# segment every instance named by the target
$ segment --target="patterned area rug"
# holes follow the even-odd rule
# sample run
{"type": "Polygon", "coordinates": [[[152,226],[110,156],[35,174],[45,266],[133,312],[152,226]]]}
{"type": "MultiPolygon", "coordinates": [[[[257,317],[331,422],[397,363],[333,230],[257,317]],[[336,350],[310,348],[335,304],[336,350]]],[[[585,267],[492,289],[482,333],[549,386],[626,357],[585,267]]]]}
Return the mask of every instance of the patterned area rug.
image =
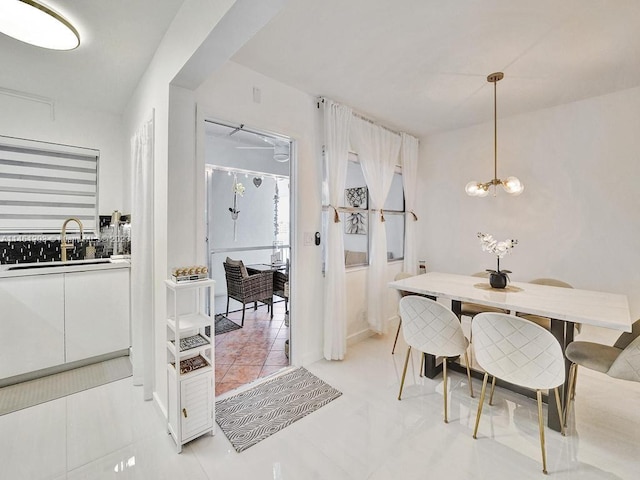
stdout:
{"type": "Polygon", "coordinates": [[[302,367],[291,372],[273,379],[229,398],[216,402],[216,421],[238,453],[245,450],[339,397],[342,393],[315,376],[302,367]]]}
{"type": "Polygon", "coordinates": [[[59,398],[125,378],[132,376],[132,366],[128,356],[113,359],[36,379],[0,388],[0,416],[9,413],[59,398]]]}
{"type": "Polygon", "coordinates": [[[242,328],[242,327],[221,314],[217,314],[215,317],[215,335],[219,335],[242,328]]]}

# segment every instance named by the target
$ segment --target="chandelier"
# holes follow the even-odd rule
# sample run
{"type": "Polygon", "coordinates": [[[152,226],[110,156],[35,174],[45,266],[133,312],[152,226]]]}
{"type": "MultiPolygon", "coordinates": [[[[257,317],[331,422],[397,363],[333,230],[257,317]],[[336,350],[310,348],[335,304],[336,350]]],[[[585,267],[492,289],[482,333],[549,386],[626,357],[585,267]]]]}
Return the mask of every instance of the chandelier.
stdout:
{"type": "Polygon", "coordinates": [[[467,183],[465,190],[469,196],[475,196],[484,197],[489,194],[489,188],[493,186],[494,197],[496,194],[496,187],[499,185],[508,193],[512,195],[518,195],[522,193],[524,186],[516,176],[510,176],[503,180],[499,179],[497,175],[497,82],[504,78],[504,74],[501,72],[491,73],[487,78],[487,81],[494,84],[494,178],[488,182],[482,183],[474,181],[467,183]]]}

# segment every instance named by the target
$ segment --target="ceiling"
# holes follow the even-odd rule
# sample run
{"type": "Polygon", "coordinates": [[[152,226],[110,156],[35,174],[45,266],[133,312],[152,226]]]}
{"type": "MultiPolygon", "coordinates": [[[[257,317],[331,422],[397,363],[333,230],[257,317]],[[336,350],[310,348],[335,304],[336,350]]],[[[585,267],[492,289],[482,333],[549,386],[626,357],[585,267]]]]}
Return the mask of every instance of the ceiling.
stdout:
{"type": "Polygon", "coordinates": [[[640,1],[634,0],[415,0],[290,0],[273,20],[237,52],[233,61],[313,95],[321,95],[346,104],[363,114],[391,126],[420,136],[490,120],[493,115],[493,91],[485,77],[492,72],[503,71],[506,78],[497,84],[498,116],[502,117],[549,107],[640,85],[640,1]]]}
{"type": "MultiPolygon", "coordinates": [[[[279,13],[232,57],[233,61],[310,94],[326,96],[384,124],[420,136],[490,120],[493,114],[491,85],[486,82],[487,74],[503,70],[506,78],[497,84],[499,118],[640,86],[640,0],[468,0],[322,0],[287,0],[279,13]]],[[[76,24],[82,39],[81,47],[69,52],[50,51],[27,45],[0,34],[0,89],[22,92],[117,113],[122,112],[167,28],[185,0],[46,0],[47,4],[76,24]]]]}
{"type": "Polygon", "coordinates": [[[61,14],[78,29],[81,39],[81,45],[73,51],[54,51],[28,45],[0,33],[0,93],[9,91],[42,97],[115,113],[122,112],[153,56],[163,36],[184,0],[41,0],[44,4],[61,14]]]}

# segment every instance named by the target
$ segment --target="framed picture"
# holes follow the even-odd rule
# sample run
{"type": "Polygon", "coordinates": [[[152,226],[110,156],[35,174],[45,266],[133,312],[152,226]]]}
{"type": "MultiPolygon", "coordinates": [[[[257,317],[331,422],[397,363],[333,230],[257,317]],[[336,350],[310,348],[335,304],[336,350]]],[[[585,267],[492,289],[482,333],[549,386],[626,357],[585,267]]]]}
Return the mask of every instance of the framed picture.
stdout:
{"type": "Polygon", "coordinates": [[[367,187],[356,187],[345,189],[345,199],[347,205],[353,207],[366,209],[368,196],[367,195],[367,187]]]}
{"type": "MultiPolygon", "coordinates": [[[[350,234],[367,235],[367,221],[368,217],[366,212],[351,212],[346,215],[345,228],[345,233],[350,234]]],[[[345,198],[347,206],[366,209],[368,200],[367,191],[367,187],[355,187],[345,189],[345,198]]]]}

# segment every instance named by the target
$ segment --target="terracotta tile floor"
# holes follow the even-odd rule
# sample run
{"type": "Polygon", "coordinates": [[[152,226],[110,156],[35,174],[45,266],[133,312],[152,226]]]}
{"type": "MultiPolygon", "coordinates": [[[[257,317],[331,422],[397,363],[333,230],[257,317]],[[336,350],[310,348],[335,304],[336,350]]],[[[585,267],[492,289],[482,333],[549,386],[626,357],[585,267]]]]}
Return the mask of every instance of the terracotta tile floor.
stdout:
{"type": "MultiPolygon", "coordinates": [[[[284,302],[274,303],[274,316],[272,321],[265,305],[260,305],[256,312],[251,305],[246,307],[244,328],[216,336],[215,343],[215,361],[216,395],[217,396],[263,377],[267,376],[289,365],[289,361],[285,354],[285,342],[289,337],[289,328],[284,323],[284,302]]],[[[241,323],[242,311],[229,312],[229,318],[239,324],[241,323]]]]}

